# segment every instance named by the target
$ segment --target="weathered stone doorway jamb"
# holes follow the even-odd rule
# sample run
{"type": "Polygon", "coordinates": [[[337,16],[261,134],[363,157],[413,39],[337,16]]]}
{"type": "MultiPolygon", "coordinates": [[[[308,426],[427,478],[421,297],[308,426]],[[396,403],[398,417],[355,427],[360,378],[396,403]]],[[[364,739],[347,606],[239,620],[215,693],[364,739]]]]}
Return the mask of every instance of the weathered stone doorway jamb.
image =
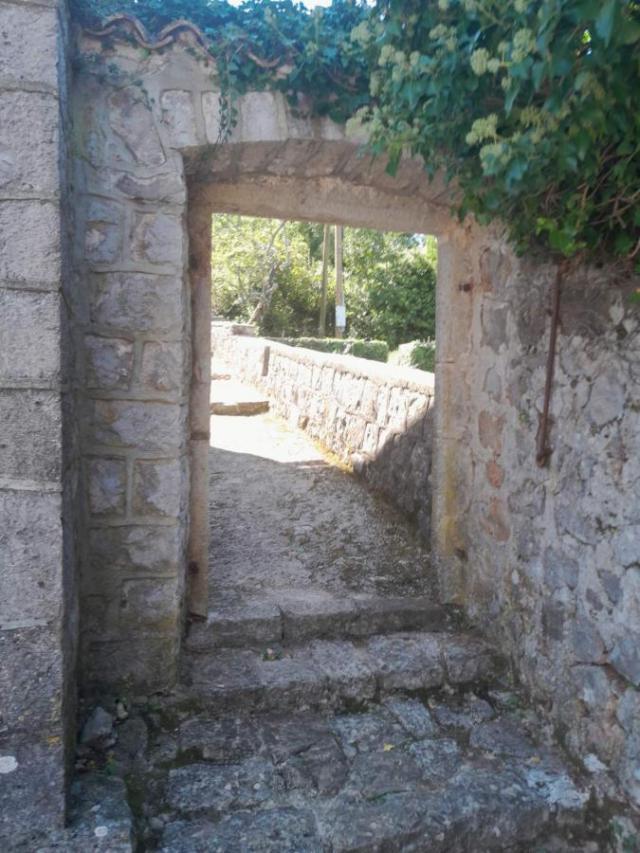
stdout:
{"type": "MultiPolygon", "coordinates": [[[[432,221],[422,221],[416,216],[415,229],[425,233],[435,233],[439,240],[437,301],[436,400],[434,447],[432,538],[432,549],[443,597],[446,601],[458,602],[464,585],[466,547],[460,523],[471,463],[463,449],[468,440],[469,423],[465,410],[466,398],[460,373],[470,356],[473,303],[472,236],[456,223],[442,222],[435,215],[432,221]]],[[[210,398],[211,224],[214,211],[278,217],[304,218],[308,215],[309,195],[295,195],[282,179],[288,193],[273,194],[273,187],[246,186],[241,182],[208,184],[191,178],[188,199],[189,269],[191,294],[192,368],[190,407],[190,440],[191,478],[186,609],[189,615],[206,618],[208,611],[209,536],[208,497],[208,465],[210,430],[210,398]]],[[[319,221],[341,220],[347,224],[362,224],[368,227],[385,227],[392,218],[382,206],[380,215],[372,217],[370,206],[366,224],[357,213],[353,218],[346,214],[341,198],[336,203],[341,211],[327,212],[324,192],[314,194],[313,219],[319,221]]],[[[335,201],[335,193],[326,196],[335,201]]]]}
{"type": "Polygon", "coordinates": [[[199,195],[197,186],[189,189],[187,215],[189,250],[190,303],[192,336],[191,353],[191,381],[189,427],[190,451],[190,517],[188,547],[188,568],[186,606],[188,615],[206,618],[208,610],[209,540],[209,501],[208,497],[209,479],[211,350],[210,333],[211,295],[211,208],[199,195]]]}

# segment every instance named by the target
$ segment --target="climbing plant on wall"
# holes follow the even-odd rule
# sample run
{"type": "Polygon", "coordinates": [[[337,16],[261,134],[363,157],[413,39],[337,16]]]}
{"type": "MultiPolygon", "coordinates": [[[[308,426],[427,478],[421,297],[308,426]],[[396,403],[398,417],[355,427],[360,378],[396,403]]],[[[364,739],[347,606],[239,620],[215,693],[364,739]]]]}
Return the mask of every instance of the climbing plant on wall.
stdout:
{"type": "Polygon", "coordinates": [[[271,88],[284,92],[295,109],[343,120],[355,114],[370,128],[373,151],[389,155],[391,172],[405,150],[422,156],[430,172],[442,170],[459,184],[459,214],[473,213],[482,223],[503,220],[519,249],[539,245],[565,256],[612,256],[637,263],[640,259],[640,2],[634,0],[378,0],[370,7],[362,0],[335,0],[329,8],[310,10],[291,0],[247,0],[238,7],[223,0],[73,0],[75,18],[93,28],[107,16],[123,12],[136,16],[155,34],[173,21],[186,18],[198,27],[218,65],[228,127],[233,123],[234,98],[247,89],[271,88]]]}
{"type": "Polygon", "coordinates": [[[296,110],[317,115],[327,115],[339,122],[345,121],[368,100],[368,60],[358,43],[351,40],[351,30],[366,19],[368,8],[359,0],[334,0],[332,6],[311,11],[293,0],[246,0],[240,5],[233,5],[225,0],[71,0],[74,17],[87,28],[94,28],[108,22],[113,16],[134,15],[152,35],[160,33],[176,21],[188,21],[195,25],[203,36],[207,48],[216,61],[228,128],[235,120],[234,101],[243,92],[268,88],[283,92],[296,110]]]}
{"type": "Polygon", "coordinates": [[[372,101],[366,111],[375,150],[390,152],[393,167],[405,148],[423,156],[430,171],[441,169],[459,181],[462,196],[460,212],[472,211],[481,222],[502,218],[519,248],[539,242],[564,255],[604,253],[631,258],[640,256],[640,4],[634,0],[425,0],[377,0],[375,14],[353,34],[377,65],[371,75],[372,101]]]}

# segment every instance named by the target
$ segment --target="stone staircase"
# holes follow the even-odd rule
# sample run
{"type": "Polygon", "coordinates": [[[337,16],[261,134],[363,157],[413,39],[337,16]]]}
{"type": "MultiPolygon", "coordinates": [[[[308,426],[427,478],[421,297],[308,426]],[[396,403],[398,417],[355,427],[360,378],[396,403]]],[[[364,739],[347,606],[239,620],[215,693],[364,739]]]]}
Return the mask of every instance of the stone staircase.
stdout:
{"type": "Polygon", "coordinates": [[[114,717],[100,737],[85,744],[80,762],[109,774],[101,780],[102,803],[89,809],[95,778],[79,797],[78,825],[57,850],[120,853],[131,850],[124,813],[131,811],[136,853],[353,853],[514,851],[544,853],[615,851],[591,804],[588,781],[575,774],[541,722],[510,683],[501,655],[467,625],[457,609],[438,604],[426,552],[405,521],[342,471],[330,466],[299,432],[291,434],[271,417],[214,418],[212,468],[212,597],[208,620],[191,622],[184,644],[180,688],[168,694],[128,698],[128,709],[102,702],[114,717]]]}
{"type": "Polygon", "coordinates": [[[214,610],[206,623],[194,623],[187,638],[182,681],[198,699],[217,709],[266,711],[299,708],[340,708],[350,701],[377,700],[396,690],[428,690],[448,685],[470,685],[487,681],[500,670],[498,658],[481,638],[455,628],[461,621],[458,613],[421,599],[386,599],[374,596],[357,596],[344,600],[317,593],[309,596],[275,602],[259,600],[214,610]]]}
{"type": "Polygon", "coordinates": [[[264,395],[253,389],[234,381],[226,374],[222,372],[214,375],[224,377],[219,379],[213,379],[211,385],[211,397],[210,410],[212,415],[241,416],[250,416],[260,414],[268,411],[270,406],[269,401],[264,395]]]}
{"type": "Polygon", "coordinates": [[[168,694],[135,698],[88,752],[103,773],[91,774],[80,790],[81,822],[58,844],[36,849],[112,853],[158,851],[172,853],[343,853],[520,851],[524,853],[593,853],[614,849],[590,806],[588,785],[572,771],[534,713],[510,684],[499,655],[480,637],[463,626],[458,614],[432,605],[423,611],[419,602],[379,600],[339,613],[314,607],[314,619],[302,612],[294,619],[283,604],[276,634],[269,618],[258,620],[253,602],[233,610],[213,611],[207,624],[193,624],[184,658],[183,686],[168,694]],[[335,639],[349,613],[351,639],[335,639]]]}
{"type": "Polygon", "coordinates": [[[331,853],[339,851],[597,851],[597,828],[590,823],[587,791],[543,734],[543,727],[508,684],[499,655],[481,638],[460,626],[459,614],[423,602],[370,600],[342,610],[313,608],[313,618],[300,604],[262,609],[253,603],[213,612],[207,624],[193,624],[185,656],[183,689],[137,710],[148,732],[145,755],[134,756],[128,775],[130,793],[138,806],[139,849],[181,853],[269,851],[273,853],[331,853]]]}

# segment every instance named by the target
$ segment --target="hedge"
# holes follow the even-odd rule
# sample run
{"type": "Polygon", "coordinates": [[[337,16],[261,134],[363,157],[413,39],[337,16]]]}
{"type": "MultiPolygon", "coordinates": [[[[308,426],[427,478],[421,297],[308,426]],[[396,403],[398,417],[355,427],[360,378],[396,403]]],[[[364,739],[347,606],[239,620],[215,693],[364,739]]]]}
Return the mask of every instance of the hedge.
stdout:
{"type": "Polygon", "coordinates": [[[397,364],[401,366],[409,366],[418,369],[430,372],[434,372],[435,366],[435,341],[430,340],[426,341],[414,341],[401,345],[398,349],[397,364]]]}
{"type": "Polygon", "coordinates": [[[327,353],[347,354],[362,358],[383,362],[387,362],[389,353],[388,343],[380,340],[344,339],[300,337],[298,338],[274,338],[273,340],[286,345],[305,348],[327,353]]]}

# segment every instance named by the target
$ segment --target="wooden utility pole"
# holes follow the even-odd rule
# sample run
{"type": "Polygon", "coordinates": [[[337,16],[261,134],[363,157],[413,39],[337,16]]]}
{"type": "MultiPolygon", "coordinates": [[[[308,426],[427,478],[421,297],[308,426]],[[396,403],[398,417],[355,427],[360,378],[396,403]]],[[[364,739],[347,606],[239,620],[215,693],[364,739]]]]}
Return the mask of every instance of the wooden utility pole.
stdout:
{"type": "Polygon", "coordinates": [[[328,261],[330,233],[330,225],[325,224],[323,234],[322,263],[321,303],[318,331],[320,337],[324,337],[326,333],[327,290],[328,278],[328,261]]]}
{"type": "Polygon", "coordinates": [[[343,275],[343,226],[336,224],[335,231],[335,263],[336,277],[335,300],[335,334],[336,338],[344,338],[346,323],[346,312],[344,296],[343,275]]]}

